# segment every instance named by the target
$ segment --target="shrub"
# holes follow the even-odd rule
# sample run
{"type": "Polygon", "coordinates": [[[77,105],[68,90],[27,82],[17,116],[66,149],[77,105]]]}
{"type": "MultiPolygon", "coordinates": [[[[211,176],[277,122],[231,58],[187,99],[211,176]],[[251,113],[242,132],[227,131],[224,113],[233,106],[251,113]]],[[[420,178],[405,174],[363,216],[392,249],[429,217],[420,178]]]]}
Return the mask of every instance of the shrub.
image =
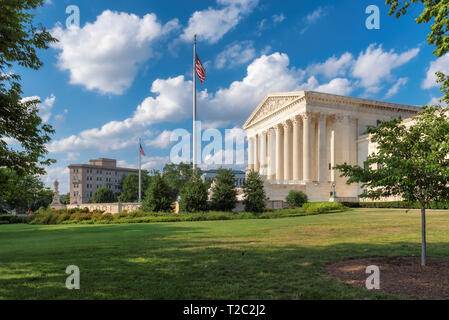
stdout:
{"type": "Polygon", "coordinates": [[[31,219],[31,217],[29,216],[25,216],[7,215],[0,215],[0,224],[11,224],[28,223],[31,219]]]}
{"type": "Polygon", "coordinates": [[[116,201],[116,197],[114,193],[111,189],[104,187],[103,188],[97,189],[94,194],[92,198],[92,202],[95,203],[111,203],[116,201]]]}
{"type": "Polygon", "coordinates": [[[208,208],[208,191],[206,186],[201,179],[199,175],[195,173],[192,178],[192,179],[187,182],[182,190],[180,195],[181,197],[179,205],[182,212],[197,212],[206,211],[208,208]]]}
{"type": "Polygon", "coordinates": [[[347,208],[341,203],[337,202],[314,202],[312,203],[307,203],[303,205],[303,210],[304,208],[305,213],[309,214],[316,213],[339,212],[343,211],[347,208]]]}
{"type": "Polygon", "coordinates": [[[308,202],[308,198],[307,195],[300,191],[297,191],[291,190],[287,196],[286,198],[286,202],[292,207],[302,207],[303,205],[304,204],[308,202]]]}
{"type": "Polygon", "coordinates": [[[145,198],[143,202],[142,208],[146,211],[159,212],[167,212],[171,210],[172,201],[171,198],[171,191],[163,178],[160,174],[156,174],[147,190],[145,198]]]}
{"type": "Polygon", "coordinates": [[[236,196],[237,196],[237,192],[235,188],[235,177],[231,169],[225,169],[221,168],[217,170],[217,175],[214,181],[214,184],[212,188],[211,207],[213,210],[220,211],[232,211],[235,207],[237,201],[236,196]]]}
{"type": "Polygon", "coordinates": [[[245,207],[245,211],[249,212],[258,213],[264,212],[266,209],[266,201],[267,199],[264,188],[264,184],[258,172],[252,171],[248,173],[248,174],[243,186],[244,194],[244,200],[243,202],[245,207]]]}

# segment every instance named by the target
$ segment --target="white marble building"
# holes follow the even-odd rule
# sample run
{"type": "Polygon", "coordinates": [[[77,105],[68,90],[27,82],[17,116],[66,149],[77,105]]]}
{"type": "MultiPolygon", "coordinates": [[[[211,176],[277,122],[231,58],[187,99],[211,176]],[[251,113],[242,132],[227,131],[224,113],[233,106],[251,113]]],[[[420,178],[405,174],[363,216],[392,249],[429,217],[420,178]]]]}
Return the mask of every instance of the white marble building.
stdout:
{"type": "Polygon", "coordinates": [[[335,165],[346,163],[363,165],[366,158],[375,148],[364,133],[368,125],[377,125],[380,121],[387,120],[400,116],[404,119],[414,116],[422,108],[413,106],[391,103],[313,92],[302,91],[267,94],[243,126],[248,135],[248,170],[257,170],[266,181],[267,194],[271,200],[284,200],[290,190],[297,190],[305,192],[311,201],[327,201],[331,198],[334,183],[338,201],[357,201],[361,191],[358,185],[347,185],[345,178],[340,178],[337,172],[332,169],[335,165]]]}

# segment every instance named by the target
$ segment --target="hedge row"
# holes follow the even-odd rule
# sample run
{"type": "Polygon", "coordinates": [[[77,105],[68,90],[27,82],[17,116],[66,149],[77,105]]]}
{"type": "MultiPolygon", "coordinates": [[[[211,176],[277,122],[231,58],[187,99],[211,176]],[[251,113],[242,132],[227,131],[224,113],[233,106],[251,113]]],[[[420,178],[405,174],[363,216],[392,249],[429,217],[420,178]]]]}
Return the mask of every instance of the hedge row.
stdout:
{"type": "MultiPolygon", "coordinates": [[[[395,201],[388,202],[341,202],[344,206],[352,208],[390,208],[411,209],[420,209],[421,207],[419,202],[395,201]]],[[[430,209],[449,209],[449,201],[445,202],[430,202],[427,208],[430,209]]]]}
{"type": "Polygon", "coordinates": [[[267,212],[259,214],[244,212],[237,213],[229,212],[217,212],[187,213],[174,214],[172,213],[152,213],[140,211],[119,213],[114,215],[100,211],[94,212],[84,212],[84,210],[78,210],[74,212],[67,210],[54,210],[42,208],[36,211],[31,217],[30,224],[110,224],[133,223],[168,222],[193,221],[233,220],[238,219],[269,219],[310,215],[323,213],[338,212],[344,211],[346,207],[339,203],[309,203],[300,208],[292,208],[267,212]]]}
{"type": "Polygon", "coordinates": [[[29,223],[32,219],[32,217],[30,216],[25,216],[7,215],[0,215],[0,224],[10,224],[29,223]]]}

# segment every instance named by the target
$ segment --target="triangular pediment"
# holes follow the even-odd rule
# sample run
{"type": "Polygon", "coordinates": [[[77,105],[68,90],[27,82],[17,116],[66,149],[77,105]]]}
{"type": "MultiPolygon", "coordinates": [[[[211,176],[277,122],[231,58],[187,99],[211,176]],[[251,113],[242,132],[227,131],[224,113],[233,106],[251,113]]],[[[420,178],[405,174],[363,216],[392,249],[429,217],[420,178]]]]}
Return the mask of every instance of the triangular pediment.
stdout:
{"type": "Polygon", "coordinates": [[[245,129],[251,126],[257,122],[263,119],[295,101],[300,99],[304,97],[304,94],[296,93],[286,93],[284,94],[270,94],[264,97],[264,98],[245,123],[243,127],[245,129]]]}

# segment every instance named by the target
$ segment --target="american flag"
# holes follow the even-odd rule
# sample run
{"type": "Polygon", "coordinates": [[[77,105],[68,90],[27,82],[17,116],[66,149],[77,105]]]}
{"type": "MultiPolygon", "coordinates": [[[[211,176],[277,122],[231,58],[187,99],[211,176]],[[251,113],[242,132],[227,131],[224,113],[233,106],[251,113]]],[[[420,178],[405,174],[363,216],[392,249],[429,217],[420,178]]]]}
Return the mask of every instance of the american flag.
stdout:
{"type": "Polygon", "coordinates": [[[144,156],[145,156],[145,154],[141,145],[140,146],[140,154],[144,156]]]}
{"type": "Polygon", "coordinates": [[[204,80],[205,82],[206,77],[206,73],[198,56],[196,56],[196,66],[195,64],[196,73],[202,84],[203,84],[204,80]]]}

